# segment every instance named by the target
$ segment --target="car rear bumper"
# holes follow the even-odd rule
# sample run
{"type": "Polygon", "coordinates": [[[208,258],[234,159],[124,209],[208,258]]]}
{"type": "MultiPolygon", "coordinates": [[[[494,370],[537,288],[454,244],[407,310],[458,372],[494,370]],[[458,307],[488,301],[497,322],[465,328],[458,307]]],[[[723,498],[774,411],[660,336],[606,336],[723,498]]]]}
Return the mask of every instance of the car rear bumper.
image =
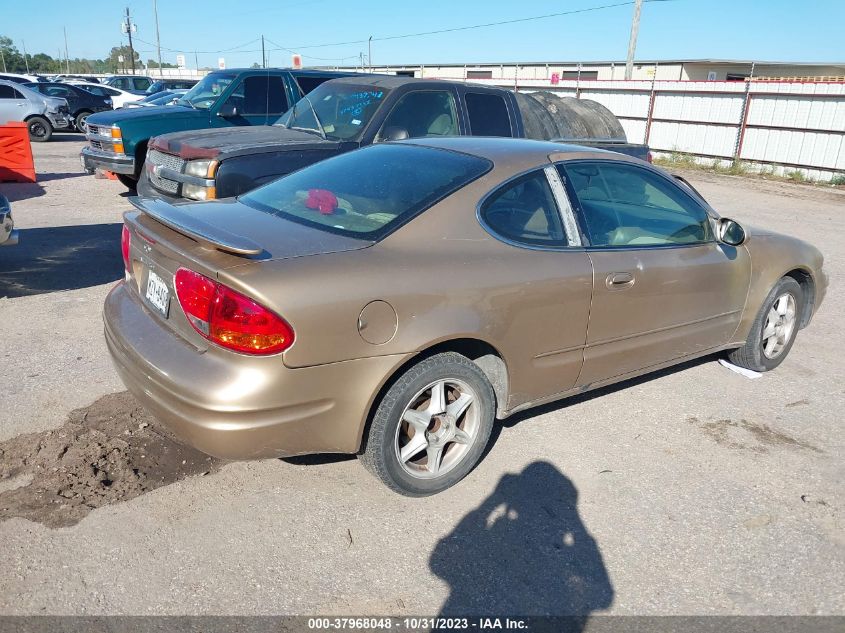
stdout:
{"type": "Polygon", "coordinates": [[[105,338],[117,371],[130,392],[158,419],[189,444],[210,455],[228,459],[262,458],[321,452],[354,453],[359,449],[364,425],[375,394],[393,370],[406,360],[407,356],[384,356],[295,369],[286,367],[281,356],[251,357],[218,349],[198,350],[165,326],[148,311],[137,294],[122,281],[108,295],[104,308],[105,338]]]}
{"type": "Polygon", "coordinates": [[[104,152],[100,152],[86,145],[80,152],[80,157],[85,171],[92,173],[98,168],[116,173],[131,175],[135,175],[135,157],[104,152]]]}

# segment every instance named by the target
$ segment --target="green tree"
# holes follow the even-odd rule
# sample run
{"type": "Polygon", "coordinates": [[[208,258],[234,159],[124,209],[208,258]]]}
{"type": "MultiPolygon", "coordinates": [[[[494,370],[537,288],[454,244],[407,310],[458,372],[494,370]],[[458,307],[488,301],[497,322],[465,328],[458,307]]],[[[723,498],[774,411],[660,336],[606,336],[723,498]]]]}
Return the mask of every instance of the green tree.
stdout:
{"type": "MultiPolygon", "coordinates": [[[[147,68],[154,68],[156,69],[160,67],[157,61],[152,59],[148,59],[147,64],[147,68]]],[[[166,62],[162,62],[161,68],[177,68],[177,65],[166,62]]]]}
{"type": "Polygon", "coordinates": [[[11,38],[4,36],[0,36],[0,67],[2,67],[4,72],[15,73],[26,72],[26,64],[22,54],[19,51],[11,38]]]}
{"type": "MultiPolygon", "coordinates": [[[[131,67],[130,56],[130,48],[127,46],[122,46],[118,47],[113,47],[110,52],[107,62],[110,70],[114,71],[132,68],[131,67]],[[122,56],[124,61],[120,62],[118,58],[122,56]]],[[[143,65],[140,64],[140,56],[138,52],[134,50],[135,65],[136,69],[143,65]]]]}

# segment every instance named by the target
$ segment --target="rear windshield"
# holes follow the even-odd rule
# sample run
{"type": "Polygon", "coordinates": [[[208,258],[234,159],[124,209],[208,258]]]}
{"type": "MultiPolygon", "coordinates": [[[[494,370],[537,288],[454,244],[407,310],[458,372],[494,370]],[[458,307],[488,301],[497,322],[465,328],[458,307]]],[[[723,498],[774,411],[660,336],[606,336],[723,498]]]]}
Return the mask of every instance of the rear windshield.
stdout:
{"type": "Polygon", "coordinates": [[[489,171],[493,164],[484,159],[447,150],[400,144],[383,144],[374,146],[328,159],[275,181],[240,197],[240,201],[254,208],[290,220],[334,233],[376,241],[438,201],[489,171]]]}

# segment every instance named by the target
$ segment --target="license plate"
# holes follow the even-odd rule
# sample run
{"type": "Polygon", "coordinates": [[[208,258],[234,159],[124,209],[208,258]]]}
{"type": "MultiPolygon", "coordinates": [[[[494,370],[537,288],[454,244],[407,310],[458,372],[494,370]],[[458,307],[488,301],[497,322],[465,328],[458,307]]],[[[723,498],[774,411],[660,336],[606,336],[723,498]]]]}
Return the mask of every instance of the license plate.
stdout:
{"type": "Polygon", "coordinates": [[[168,317],[169,299],[169,290],[166,284],[157,274],[150,270],[148,273],[147,287],[145,296],[149,303],[161,313],[164,317],[168,317]]]}

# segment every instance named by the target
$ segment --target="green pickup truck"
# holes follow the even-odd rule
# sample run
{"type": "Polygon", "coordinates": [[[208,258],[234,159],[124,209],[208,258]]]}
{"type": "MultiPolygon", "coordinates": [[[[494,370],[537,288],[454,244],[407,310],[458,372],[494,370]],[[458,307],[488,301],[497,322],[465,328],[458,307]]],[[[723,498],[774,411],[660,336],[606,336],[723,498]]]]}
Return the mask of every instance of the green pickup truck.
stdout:
{"type": "Polygon", "coordinates": [[[98,168],[115,173],[118,179],[128,188],[134,190],[142,170],[149,138],[170,132],[238,126],[265,125],[273,123],[303,96],[327,80],[351,75],[349,73],[317,71],[296,69],[233,69],[210,73],[173,105],[154,107],[115,110],[91,115],[87,121],[87,145],[82,149],[80,157],[84,170],[92,174],[98,168]]]}

